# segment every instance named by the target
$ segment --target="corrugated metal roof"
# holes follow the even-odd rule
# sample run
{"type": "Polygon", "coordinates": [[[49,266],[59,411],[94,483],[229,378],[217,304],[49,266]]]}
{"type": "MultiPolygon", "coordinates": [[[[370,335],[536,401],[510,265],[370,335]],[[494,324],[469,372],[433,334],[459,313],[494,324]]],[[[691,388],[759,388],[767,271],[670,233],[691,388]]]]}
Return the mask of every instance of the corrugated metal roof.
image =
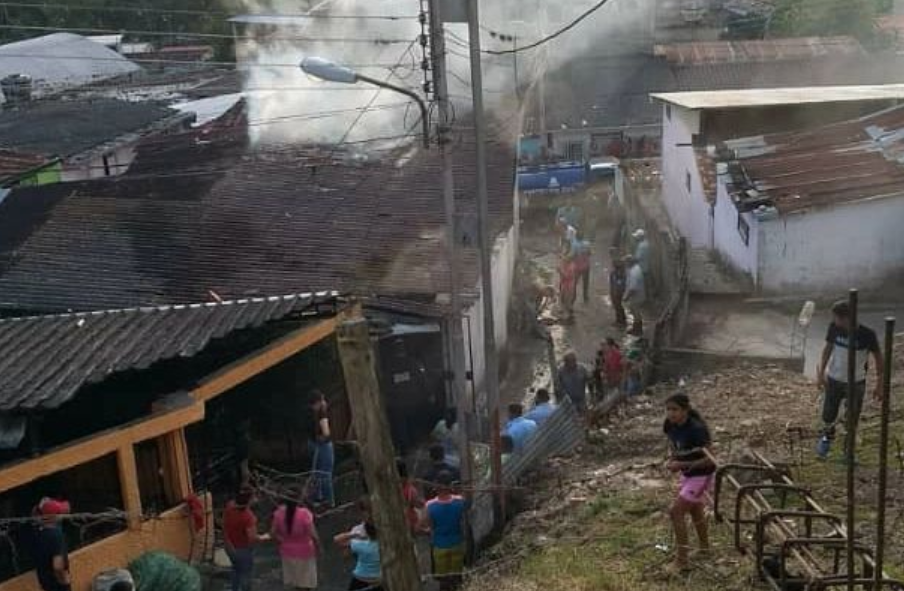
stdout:
{"type": "Polygon", "coordinates": [[[7,148],[65,158],[79,154],[101,145],[134,133],[138,133],[167,118],[181,116],[178,111],[150,102],[134,102],[110,99],[97,99],[86,101],[39,101],[21,108],[0,112],[0,145],[7,148]]]}
{"type": "Polygon", "coordinates": [[[738,156],[730,165],[733,198],[740,210],[752,210],[762,205],[775,207],[779,213],[784,214],[822,206],[904,194],[904,107],[898,107],[863,118],[842,122],[806,132],[777,134],[727,141],[726,146],[738,156]]]}
{"type": "Polygon", "coordinates": [[[671,63],[681,65],[691,65],[725,63],[767,62],[819,58],[829,56],[840,56],[859,55],[864,53],[862,46],[855,38],[849,36],[809,37],[757,40],[718,41],[695,42],[655,45],[654,55],[662,57],[671,63]]]}
{"type": "Polygon", "coordinates": [[[0,184],[51,163],[54,160],[39,154],[25,153],[7,149],[0,148],[0,184]]]}
{"type": "Polygon", "coordinates": [[[0,78],[15,74],[23,74],[32,77],[34,93],[38,96],[138,71],[140,67],[109,48],[78,35],[67,33],[52,34],[0,46],[0,78]]]}
{"type": "MultiPolygon", "coordinates": [[[[247,147],[245,133],[227,133],[224,140],[211,137],[198,142],[200,132],[187,133],[188,141],[172,136],[149,140],[154,149],[141,153],[133,168],[136,174],[111,180],[61,184],[12,192],[0,206],[0,307],[47,311],[96,309],[207,300],[211,291],[226,299],[332,288],[362,296],[414,297],[418,301],[448,291],[440,152],[419,150],[364,164],[328,158],[329,150],[247,147]]],[[[495,233],[510,230],[514,211],[515,154],[512,146],[490,143],[488,151],[490,211],[495,233]]],[[[452,147],[456,172],[456,193],[465,222],[476,211],[473,134],[465,133],[452,147]]],[[[464,255],[465,285],[477,285],[476,251],[466,248],[464,255]]]]}
{"type": "Polygon", "coordinates": [[[134,369],[144,369],[161,360],[195,356],[212,341],[242,329],[257,327],[334,298],[335,294],[323,293],[231,301],[215,303],[127,309],[0,320],[0,411],[55,408],[69,400],[85,385],[101,382],[116,373],[134,369]]]}
{"type": "Polygon", "coordinates": [[[650,95],[655,99],[692,110],[711,109],[748,108],[788,105],[845,102],[896,100],[904,100],[904,84],[886,84],[884,85],[837,86],[824,86],[735,90],[714,90],[687,92],[655,93],[650,95]]]}

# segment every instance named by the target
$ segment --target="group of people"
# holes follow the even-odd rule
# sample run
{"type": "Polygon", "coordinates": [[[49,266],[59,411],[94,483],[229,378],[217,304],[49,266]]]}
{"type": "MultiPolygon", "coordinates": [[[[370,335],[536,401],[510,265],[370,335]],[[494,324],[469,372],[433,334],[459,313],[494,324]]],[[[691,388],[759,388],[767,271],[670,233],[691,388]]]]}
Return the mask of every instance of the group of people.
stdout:
{"type": "MultiPolygon", "coordinates": [[[[617,326],[628,329],[628,313],[633,317],[629,333],[639,336],[643,334],[643,318],[648,296],[648,285],[650,277],[650,244],[643,229],[637,229],[630,235],[634,247],[625,253],[615,246],[609,249],[609,292],[617,326]]],[[[580,284],[584,303],[589,303],[592,260],[591,243],[586,239],[582,210],[570,201],[556,211],[556,227],[560,237],[559,266],[559,299],[563,314],[562,320],[568,322],[574,320],[574,310],[580,284]]]]}

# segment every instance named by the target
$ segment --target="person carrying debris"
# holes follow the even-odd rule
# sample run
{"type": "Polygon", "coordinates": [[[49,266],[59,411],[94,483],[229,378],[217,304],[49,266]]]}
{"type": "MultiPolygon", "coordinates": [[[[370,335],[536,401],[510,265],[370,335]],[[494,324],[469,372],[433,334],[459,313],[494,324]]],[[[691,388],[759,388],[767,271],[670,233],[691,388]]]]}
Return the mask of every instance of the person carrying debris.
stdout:
{"type": "Polygon", "coordinates": [[[60,522],[60,516],[70,513],[70,506],[69,502],[48,498],[43,498],[34,511],[40,516],[40,524],[36,532],[34,540],[33,558],[35,566],[35,571],[40,587],[43,591],[71,591],[71,582],[68,553],[65,539],[60,522]]]}
{"type": "Polygon", "coordinates": [[[570,351],[564,356],[562,364],[557,372],[555,389],[556,397],[560,400],[567,396],[579,411],[583,413],[587,407],[588,391],[591,387],[592,382],[590,373],[582,364],[578,363],[576,353],[570,351]]]}
{"type": "Polygon", "coordinates": [[[701,551],[708,551],[710,546],[705,511],[708,496],[713,484],[716,468],[707,451],[712,442],[709,428],[700,414],[692,408],[688,396],[679,392],[666,399],[666,418],[662,428],[668,438],[672,452],[666,467],[673,473],[680,473],[679,493],[669,510],[675,533],[676,555],[670,570],[677,572],[686,572],[689,568],[689,538],[686,519],[690,514],[697,535],[701,551]]]}
{"type": "Polygon", "coordinates": [[[823,424],[816,450],[817,456],[823,460],[827,457],[835,437],[835,425],[843,401],[845,405],[845,412],[852,412],[855,423],[859,421],[866,389],[866,381],[870,355],[873,359],[877,374],[876,387],[872,397],[878,400],[881,396],[881,382],[884,362],[876,333],[872,329],[859,324],[854,332],[854,345],[856,349],[855,385],[850,389],[848,382],[848,361],[851,327],[851,313],[847,301],[838,301],[832,307],[833,320],[828,328],[825,344],[817,371],[817,382],[822,394],[822,404],[821,417],[823,424]],[[853,399],[849,394],[853,389],[853,399]]]}

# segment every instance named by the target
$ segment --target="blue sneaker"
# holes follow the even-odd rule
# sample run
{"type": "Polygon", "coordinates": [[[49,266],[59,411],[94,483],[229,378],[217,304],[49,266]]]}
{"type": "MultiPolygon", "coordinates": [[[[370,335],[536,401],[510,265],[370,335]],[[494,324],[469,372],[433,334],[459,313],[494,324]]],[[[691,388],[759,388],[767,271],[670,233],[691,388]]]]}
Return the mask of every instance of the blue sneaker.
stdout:
{"type": "Polygon", "coordinates": [[[832,442],[827,436],[822,436],[819,440],[816,447],[816,453],[819,459],[824,460],[827,458],[830,451],[832,442]]]}

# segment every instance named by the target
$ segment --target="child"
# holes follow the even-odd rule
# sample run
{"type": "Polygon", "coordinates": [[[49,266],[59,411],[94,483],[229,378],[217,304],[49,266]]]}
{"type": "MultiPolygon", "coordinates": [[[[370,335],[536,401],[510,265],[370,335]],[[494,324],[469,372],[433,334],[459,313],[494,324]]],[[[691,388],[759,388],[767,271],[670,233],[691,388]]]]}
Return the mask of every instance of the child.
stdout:
{"type": "Polygon", "coordinates": [[[671,569],[676,572],[685,572],[689,569],[688,554],[689,539],[686,520],[687,515],[691,516],[701,550],[706,552],[709,548],[708,529],[705,516],[705,507],[713,481],[716,468],[706,451],[711,445],[710,431],[702,416],[691,405],[688,396],[678,392],[666,400],[666,418],[662,428],[668,438],[672,452],[667,467],[672,473],[680,473],[679,493],[670,510],[676,541],[676,557],[671,569]]]}
{"type": "Polygon", "coordinates": [[[629,397],[639,396],[643,391],[642,374],[642,369],[643,365],[641,352],[637,350],[628,351],[627,360],[624,365],[624,376],[625,374],[624,387],[626,392],[629,397]]]}

